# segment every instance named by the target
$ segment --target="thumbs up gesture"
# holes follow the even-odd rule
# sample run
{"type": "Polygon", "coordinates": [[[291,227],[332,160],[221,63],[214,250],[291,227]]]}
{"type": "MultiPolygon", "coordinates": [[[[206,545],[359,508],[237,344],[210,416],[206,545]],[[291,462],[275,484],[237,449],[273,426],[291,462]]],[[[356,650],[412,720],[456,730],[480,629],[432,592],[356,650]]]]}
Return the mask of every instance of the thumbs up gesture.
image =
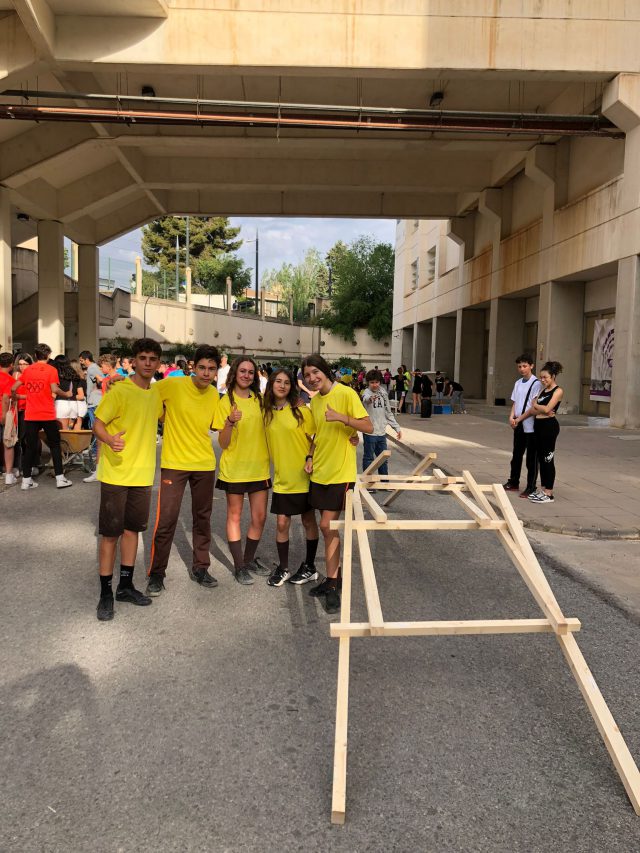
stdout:
{"type": "Polygon", "coordinates": [[[123,430],[113,435],[109,443],[111,448],[115,452],[121,452],[125,447],[125,440],[121,437],[125,434],[126,430],[123,430]]]}
{"type": "Polygon", "coordinates": [[[228,418],[231,423],[234,424],[238,423],[242,417],[242,412],[238,410],[237,404],[234,403],[228,418]]]}
{"type": "Polygon", "coordinates": [[[328,405],[325,414],[325,418],[327,422],[340,422],[344,424],[343,415],[339,413],[334,410],[328,405]]]}

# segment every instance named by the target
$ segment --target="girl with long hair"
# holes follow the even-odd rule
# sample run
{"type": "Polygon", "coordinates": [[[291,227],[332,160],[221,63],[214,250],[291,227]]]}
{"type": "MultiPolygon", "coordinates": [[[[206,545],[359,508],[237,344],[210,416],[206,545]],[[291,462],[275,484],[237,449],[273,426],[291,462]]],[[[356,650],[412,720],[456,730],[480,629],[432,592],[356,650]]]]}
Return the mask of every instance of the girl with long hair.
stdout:
{"type": "Polygon", "coordinates": [[[268,493],[271,484],[269,455],[263,418],[263,400],[259,388],[259,376],[256,362],[246,355],[236,358],[231,367],[226,381],[227,392],[221,400],[216,412],[213,425],[218,432],[218,440],[222,452],[216,488],[226,491],[227,510],[226,531],[230,552],[233,559],[235,580],[244,585],[254,584],[252,574],[265,576],[270,574],[269,569],[254,558],[265,525],[268,493]],[[249,497],[250,523],[243,551],[241,533],[241,518],[245,493],[249,497]]]}
{"type": "Polygon", "coordinates": [[[296,586],[318,578],[315,561],[319,538],[319,532],[314,510],[309,503],[309,476],[305,470],[305,462],[311,457],[310,449],[315,429],[313,417],[309,408],[301,404],[296,379],[291,371],[285,368],[276,368],[269,377],[264,398],[264,419],[269,449],[274,468],[274,482],[271,509],[271,513],[277,516],[276,544],[278,553],[278,565],[266,582],[271,586],[278,587],[288,580],[296,586]],[[292,516],[300,515],[306,538],[306,557],[293,578],[289,569],[289,536],[292,516]]]}
{"type": "Polygon", "coordinates": [[[310,477],[309,499],[311,506],[321,512],[320,528],[324,539],[327,578],[309,593],[315,596],[326,595],[326,608],[328,612],[336,612],[340,606],[338,587],[340,548],[339,533],[330,529],[331,521],[337,520],[344,507],[347,490],[353,489],[357,475],[356,462],[356,449],[349,440],[359,432],[369,434],[373,433],[373,425],[360,399],[354,390],[334,381],[330,367],[322,355],[312,354],[303,359],[302,364],[305,385],[317,393],[310,402],[316,429],[314,448],[306,462],[306,470],[310,477]]]}
{"type": "Polygon", "coordinates": [[[69,429],[70,423],[77,418],[78,411],[76,401],[77,390],[80,383],[80,380],[76,371],[71,364],[70,360],[65,355],[57,355],[54,360],[54,366],[58,372],[60,389],[64,392],[72,392],[71,398],[56,397],[55,404],[56,417],[61,429],[69,429]]]}
{"type": "Polygon", "coordinates": [[[75,394],[76,412],[76,419],[73,428],[76,432],[82,429],[84,420],[87,414],[87,389],[86,376],[78,359],[73,359],[69,362],[77,375],[77,380],[75,384],[76,396],[75,394]]]}

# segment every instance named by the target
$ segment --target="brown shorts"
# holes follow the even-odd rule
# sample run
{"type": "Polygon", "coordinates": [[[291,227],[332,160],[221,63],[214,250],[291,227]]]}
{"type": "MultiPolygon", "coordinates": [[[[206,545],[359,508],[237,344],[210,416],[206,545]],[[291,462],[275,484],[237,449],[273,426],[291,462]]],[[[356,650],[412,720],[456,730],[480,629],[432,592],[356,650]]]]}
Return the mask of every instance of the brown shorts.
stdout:
{"type": "Polygon", "coordinates": [[[313,509],[309,502],[309,493],[278,493],[274,492],[272,495],[271,514],[290,516],[301,515],[313,509]]]}
{"type": "Polygon", "coordinates": [[[219,479],[215,483],[215,488],[223,490],[230,494],[249,494],[271,488],[272,483],[271,479],[255,481],[235,482],[230,482],[219,479]]]}
{"type": "Polygon", "coordinates": [[[310,483],[309,502],[313,509],[333,511],[340,512],[344,510],[347,490],[354,490],[355,482],[336,484],[321,484],[313,482],[310,483]]]}
{"type": "Polygon", "coordinates": [[[126,530],[134,532],[141,532],[147,530],[152,489],[152,486],[122,486],[105,483],[101,483],[99,518],[99,535],[111,538],[117,538],[126,530]]]}

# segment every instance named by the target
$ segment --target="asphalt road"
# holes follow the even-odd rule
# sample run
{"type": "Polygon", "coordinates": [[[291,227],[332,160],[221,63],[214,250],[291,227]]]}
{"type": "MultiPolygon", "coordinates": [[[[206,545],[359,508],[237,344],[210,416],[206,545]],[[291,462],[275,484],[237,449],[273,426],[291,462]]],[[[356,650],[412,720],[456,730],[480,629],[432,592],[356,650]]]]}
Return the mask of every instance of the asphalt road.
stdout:
{"type": "MultiPolygon", "coordinates": [[[[217,590],[202,590],[187,577],[189,506],[187,497],[170,565],[166,593],[145,609],[118,604],[113,623],[96,621],[95,525],[99,489],[72,474],[76,486],[58,494],[49,480],[33,494],[11,490],[0,495],[3,594],[0,598],[0,775],[1,779],[0,849],[26,851],[439,851],[625,851],[640,850],[640,825],[553,636],[361,639],[352,642],[347,817],[344,828],[329,824],[338,643],[329,637],[330,617],[304,588],[270,589],[261,578],[248,590],[233,582],[224,541],[224,500],[216,492],[212,573],[221,581],[217,590]]],[[[492,533],[377,533],[372,540],[384,615],[389,619],[539,617],[539,610],[492,533]]],[[[637,621],[563,572],[544,567],[566,615],[582,619],[578,641],[636,760],[640,761],[640,699],[637,621]]],[[[395,517],[462,517],[451,497],[405,494],[393,505],[395,517]]],[[[353,620],[365,619],[361,582],[355,569],[353,620]]],[[[275,560],[274,528],[270,521],[258,555],[275,560]]],[[[297,528],[291,563],[303,558],[302,534],[297,528]]],[[[396,470],[408,465],[396,456],[396,470]]]]}

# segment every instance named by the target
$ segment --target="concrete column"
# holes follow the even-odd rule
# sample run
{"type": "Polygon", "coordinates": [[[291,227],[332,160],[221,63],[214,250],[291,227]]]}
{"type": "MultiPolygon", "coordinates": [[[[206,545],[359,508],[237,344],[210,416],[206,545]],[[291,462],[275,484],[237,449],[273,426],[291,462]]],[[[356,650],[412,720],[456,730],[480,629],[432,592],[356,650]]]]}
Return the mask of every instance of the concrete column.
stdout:
{"type": "Polygon", "coordinates": [[[413,326],[403,328],[401,355],[397,365],[394,366],[394,370],[402,364],[406,365],[410,370],[412,366],[411,361],[413,357],[414,347],[413,349],[414,331],[413,326]]]}
{"type": "Polygon", "coordinates": [[[135,270],[136,292],[136,296],[141,299],[143,295],[143,288],[142,267],[141,258],[136,256],[135,261],[135,270]]]}
{"type": "Polygon", "coordinates": [[[232,280],[230,276],[226,276],[226,308],[228,314],[232,314],[232,280]]]}
{"type": "Polygon", "coordinates": [[[415,357],[414,366],[419,368],[423,371],[429,370],[431,358],[432,326],[431,322],[420,322],[414,325],[415,357]]]}
{"type": "MultiPolygon", "coordinates": [[[[489,189],[483,191],[479,200],[478,213],[490,221],[492,234],[491,277],[490,292],[491,296],[488,359],[486,386],[487,399],[490,404],[494,403],[495,398],[504,396],[502,390],[497,387],[496,365],[498,361],[498,295],[500,291],[501,261],[501,243],[503,224],[503,196],[500,189],[489,189]]],[[[509,210],[504,213],[509,219],[509,210]]]]}
{"type": "Polygon", "coordinates": [[[61,223],[56,221],[42,220],[38,222],[38,319],[37,334],[38,342],[48,343],[54,355],[65,352],[64,307],[64,262],[63,227],[61,223]]]}
{"type": "Polygon", "coordinates": [[[607,117],[626,133],[625,148],[624,171],[618,213],[625,213],[640,206],[640,170],[637,165],[640,154],[640,75],[623,73],[618,75],[606,88],[603,93],[602,110],[607,117]]]}
{"type": "Polygon", "coordinates": [[[0,351],[12,351],[13,338],[12,333],[12,270],[11,247],[11,228],[9,194],[7,189],[0,187],[0,351]]]}
{"type": "Polygon", "coordinates": [[[185,286],[186,294],[186,304],[189,305],[192,303],[192,271],[190,267],[186,267],[185,273],[186,277],[186,282],[185,286]]]}
{"type": "Polygon", "coordinates": [[[515,359],[521,354],[523,346],[526,302],[522,299],[493,298],[490,306],[489,337],[486,392],[488,404],[493,405],[496,399],[509,400],[516,372],[515,359]]]}
{"type": "Polygon", "coordinates": [[[612,425],[621,428],[640,428],[640,371],[637,367],[640,363],[640,260],[637,255],[619,261],[618,268],[615,326],[615,342],[612,381],[612,395],[610,413],[612,425]]]}
{"type": "Polygon", "coordinates": [[[70,276],[73,280],[78,281],[79,269],[79,255],[78,244],[72,241],[71,240],[70,247],[70,276]]]}
{"type": "Polygon", "coordinates": [[[260,295],[260,315],[263,320],[266,315],[266,293],[264,289],[262,289],[260,295]]]}
{"type": "Polygon", "coordinates": [[[437,370],[451,377],[454,373],[455,361],[456,329],[456,316],[450,317],[437,317],[433,319],[431,351],[431,371],[437,370]]]}
{"type": "Polygon", "coordinates": [[[486,368],[484,356],[485,322],[485,311],[481,309],[462,309],[457,312],[456,321],[456,360],[454,374],[454,378],[461,383],[465,391],[465,396],[479,399],[483,397],[485,392],[485,372],[486,368]]]}
{"type": "Polygon", "coordinates": [[[293,297],[289,297],[289,321],[293,326],[294,320],[294,314],[293,297]]]}
{"type": "Polygon", "coordinates": [[[538,348],[535,369],[538,373],[545,361],[550,360],[559,361],[563,366],[563,372],[559,379],[559,383],[564,391],[561,411],[568,413],[575,413],[579,411],[582,389],[581,383],[582,375],[584,307],[584,284],[580,282],[548,282],[540,287],[538,326],[538,348]]]}
{"type": "Polygon", "coordinates": [[[99,250],[95,245],[85,244],[78,247],[78,351],[89,350],[97,357],[99,346],[98,331],[99,319],[99,250]]]}

